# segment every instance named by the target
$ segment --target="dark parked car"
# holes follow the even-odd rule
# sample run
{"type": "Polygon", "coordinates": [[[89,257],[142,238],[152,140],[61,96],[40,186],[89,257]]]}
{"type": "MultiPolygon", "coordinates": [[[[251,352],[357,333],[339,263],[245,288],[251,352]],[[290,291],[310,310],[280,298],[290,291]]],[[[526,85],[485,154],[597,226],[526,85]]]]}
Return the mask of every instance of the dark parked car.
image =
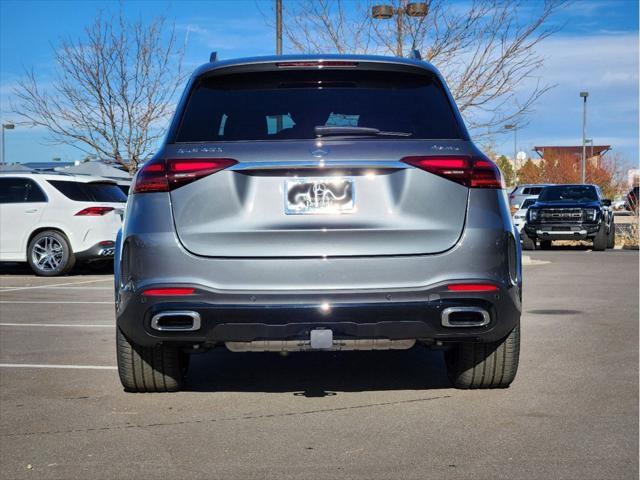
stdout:
{"type": "Polygon", "coordinates": [[[634,213],[638,213],[638,203],[639,193],[640,187],[636,186],[630,190],[626,198],[626,208],[630,211],[634,213]]]}
{"type": "Polygon", "coordinates": [[[522,233],[523,249],[530,250],[537,248],[537,240],[542,248],[549,248],[553,240],[593,240],[593,250],[603,250],[614,247],[615,241],[615,233],[614,216],[610,207],[611,201],[604,198],[599,187],[595,185],[556,185],[545,187],[541,192],[536,202],[527,212],[527,219],[522,233]]]}
{"type": "Polygon", "coordinates": [[[499,169],[474,146],[440,74],[427,62],[399,58],[330,55],[253,58],[209,63],[197,69],[191,78],[160,151],[139,170],[132,185],[124,224],[117,246],[116,273],[117,354],[120,379],[127,391],[175,391],[181,387],[190,353],[223,346],[234,352],[264,352],[409,349],[417,344],[445,350],[446,367],[453,384],[460,388],[505,388],[515,379],[519,355],[521,300],[520,251],[499,169]]]}

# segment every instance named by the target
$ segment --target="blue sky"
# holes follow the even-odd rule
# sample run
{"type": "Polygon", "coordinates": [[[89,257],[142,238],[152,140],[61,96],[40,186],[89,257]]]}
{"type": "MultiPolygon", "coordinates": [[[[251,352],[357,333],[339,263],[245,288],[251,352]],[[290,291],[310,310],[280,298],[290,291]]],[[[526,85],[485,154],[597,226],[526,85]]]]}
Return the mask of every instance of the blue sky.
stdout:
{"type": "MultiPolygon", "coordinates": [[[[518,132],[518,148],[528,152],[536,145],[556,145],[577,144],[581,143],[581,100],[578,95],[581,90],[589,90],[588,135],[597,144],[612,144],[614,153],[619,154],[631,164],[637,164],[639,147],[638,130],[638,0],[578,0],[566,7],[553,21],[565,26],[561,31],[540,45],[539,52],[546,60],[541,75],[546,82],[556,86],[541,99],[528,119],[528,125],[518,132]]],[[[11,90],[26,68],[35,68],[44,77],[51,76],[53,71],[52,52],[62,37],[81,38],[83,28],[91,23],[98,10],[116,11],[120,3],[112,1],[28,1],[0,0],[0,112],[3,121],[17,119],[9,110],[11,90]]],[[[274,51],[274,35],[256,6],[266,13],[270,11],[272,1],[237,0],[231,1],[185,1],[136,0],[123,2],[126,15],[131,17],[162,15],[175,22],[179,35],[190,31],[185,57],[186,67],[191,68],[207,61],[210,51],[217,50],[222,58],[270,54],[274,51]]],[[[22,127],[7,133],[6,153],[8,161],[48,161],[55,157],[70,160],[80,159],[83,154],[72,147],[46,144],[46,131],[22,127]]],[[[497,151],[509,155],[513,153],[513,134],[505,133],[494,138],[497,151]]]]}

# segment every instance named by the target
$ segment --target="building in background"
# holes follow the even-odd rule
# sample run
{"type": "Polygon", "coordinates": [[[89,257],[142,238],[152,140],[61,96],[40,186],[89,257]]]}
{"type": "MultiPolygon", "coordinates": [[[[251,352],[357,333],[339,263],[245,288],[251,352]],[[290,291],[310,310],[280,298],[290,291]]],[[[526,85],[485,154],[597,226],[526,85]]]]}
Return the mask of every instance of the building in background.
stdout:
{"type": "MultiPolygon", "coordinates": [[[[579,146],[537,146],[533,149],[539,156],[543,160],[550,160],[562,162],[572,162],[576,168],[580,168],[582,157],[582,152],[583,148],[580,144],[579,146]]],[[[593,145],[591,144],[586,146],[586,157],[589,164],[597,167],[600,165],[600,161],[605,154],[611,149],[611,145],[593,145]]]]}

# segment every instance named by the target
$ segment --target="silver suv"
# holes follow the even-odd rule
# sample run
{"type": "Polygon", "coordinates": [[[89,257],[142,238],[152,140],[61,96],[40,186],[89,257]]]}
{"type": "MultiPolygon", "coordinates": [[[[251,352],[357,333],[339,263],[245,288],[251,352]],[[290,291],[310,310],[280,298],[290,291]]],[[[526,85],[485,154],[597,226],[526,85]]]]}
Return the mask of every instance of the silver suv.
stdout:
{"type": "Polygon", "coordinates": [[[459,113],[438,71],[426,62],[398,58],[332,55],[253,58],[204,64],[193,73],[159,153],[139,170],[133,182],[122,231],[117,242],[115,263],[118,370],[127,391],[176,391],[182,387],[190,353],[224,346],[234,352],[265,352],[408,349],[417,344],[443,350],[451,382],[458,388],[505,388],[513,381],[518,367],[521,301],[520,248],[498,168],[472,144],[459,113]]]}

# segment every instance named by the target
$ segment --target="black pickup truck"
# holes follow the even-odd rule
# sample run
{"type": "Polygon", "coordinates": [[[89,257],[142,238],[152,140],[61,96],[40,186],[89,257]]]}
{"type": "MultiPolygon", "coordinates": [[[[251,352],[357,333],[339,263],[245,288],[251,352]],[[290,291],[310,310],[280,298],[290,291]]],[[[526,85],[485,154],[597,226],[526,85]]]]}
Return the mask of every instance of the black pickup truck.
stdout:
{"type": "Polygon", "coordinates": [[[574,185],[556,185],[545,187],[540,194],[536,202],[528,209],[525,225],[521,235],[524,250],[535,250],[538,241],[542,249],[550,248],[552,240],[593,240],[593,249],[600,251],[613,247],[615,242],[615,230],[613,213],[610,207],[611,203],[610,199],[605,199],[599,187],[595,185],[574,185]]]}

